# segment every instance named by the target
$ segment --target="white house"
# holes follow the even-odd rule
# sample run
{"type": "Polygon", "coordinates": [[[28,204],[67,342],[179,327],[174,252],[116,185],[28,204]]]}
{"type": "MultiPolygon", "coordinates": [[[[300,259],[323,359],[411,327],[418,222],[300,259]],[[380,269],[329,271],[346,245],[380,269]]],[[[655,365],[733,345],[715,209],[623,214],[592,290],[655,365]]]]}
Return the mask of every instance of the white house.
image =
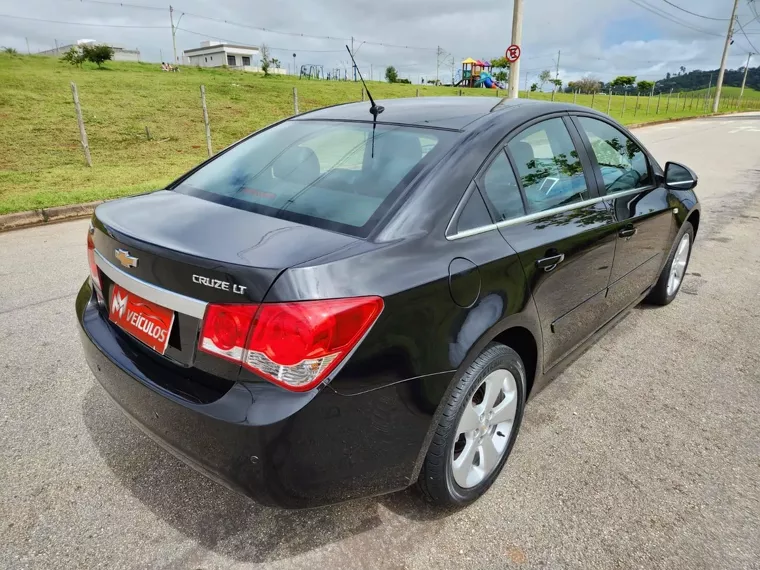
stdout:
{"type": "MultiPolygon", "coordinates": [[[[256,65],[259,53],[259,47],[235,45],[212,41],[203,41],[200,48],[189,49],[184,51],[184,64],[202,67],[221,67],[225,65],[232,68],[255,72],[262,71],[256,65]]],[[[270,68],[268,72],[276,74],[286,74],[288,70],[277,68],[270,68]]]]}

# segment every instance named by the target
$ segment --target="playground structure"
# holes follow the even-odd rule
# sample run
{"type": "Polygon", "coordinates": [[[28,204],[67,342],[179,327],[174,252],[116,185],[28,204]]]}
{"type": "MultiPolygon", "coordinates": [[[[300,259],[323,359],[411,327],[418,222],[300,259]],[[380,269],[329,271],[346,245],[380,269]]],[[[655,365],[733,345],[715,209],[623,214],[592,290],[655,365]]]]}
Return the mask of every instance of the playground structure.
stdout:
{"type": "Polygon", "coordinates": [[[323,67],[322,65],[305,64],[301,66],[300,70],[299,79],[324,79],[325,77],[323,67]]]}
{"type": "Polygon", "coordinates": [[[481,87],[497,89],[506,89],[505,85],[496,81],[491,73],[492,69],[492,64],[488,61],[475,60],[469,57],[462,61],[462,71],[457,73],[458,81],[453,85],[464,87],[477,88],[481,87]]]}

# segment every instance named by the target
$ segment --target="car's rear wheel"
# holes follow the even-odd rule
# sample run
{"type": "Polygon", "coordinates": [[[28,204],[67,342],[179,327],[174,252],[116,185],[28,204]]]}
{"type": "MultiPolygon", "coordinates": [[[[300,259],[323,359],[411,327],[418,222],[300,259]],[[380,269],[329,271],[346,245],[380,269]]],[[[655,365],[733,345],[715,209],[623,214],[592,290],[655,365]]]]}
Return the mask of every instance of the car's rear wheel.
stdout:
{"type": "Polygon", "coordinates": [[[418,481],[419,488],[430,501],[441,506],[464,506],[474,501],[487,491],[501,471],[514,444],[523,414],[526,390],[526,377],[525,368],[519,356],[512,348],[492,342],[477,358],[458,381],[447,401],[433,438],[418,481]]]}
{"type": "Polygon", "coordinates": [[[645,300],[649,303],[665,306],[674,300],[683,282],[690,257],[694,236],[694,231],[690,222],[684,222],[668,259],[655,285],[645,300]]]}

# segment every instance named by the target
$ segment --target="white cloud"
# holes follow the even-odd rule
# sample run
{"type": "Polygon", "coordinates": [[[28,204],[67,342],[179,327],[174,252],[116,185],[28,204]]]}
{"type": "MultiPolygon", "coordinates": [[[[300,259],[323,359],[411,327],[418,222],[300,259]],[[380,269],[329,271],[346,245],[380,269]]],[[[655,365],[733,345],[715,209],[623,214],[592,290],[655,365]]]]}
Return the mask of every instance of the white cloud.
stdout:
{"type": "MultiPolygon", "coordinates": [[[[456,58],[456,68],[463,57],[491,57],[502,54],[511,41],[511,2],[503,0],[311,0],[282,0],[270,3],[254,3],[244,0],[176,0],[175,21],[183,11],[279,30],[326,36],[358,38],[354,46],[359,46],[362,40],[433,48],[426,50],[406,50],[366,44],[359,48],[357,57],[364,72],[372,65],[377,79],[383,67],[394,64],[403,75],[417,81],[420,75],[434,76],[436,65],[435,47],[439,45],[456,58]]],[[[622,73],[656,78],[683,65],[689,69],[715,69],[719,64],[724,40],[673,24],[627,0],[526,0],[523,35],[523,68],[532,77],[545,68],[554,69],[557,50],[561,49],[560,76],[567,81],[589,73],[608,79],[622,73]],[[619,41],[610,41],[610,25],[623,30],[625,21],[635,22],[619,41]]],[[[163,30],[74,26],[1,18],[0,45],[9,45],[25,52],[27,37],[32,51],[47,49],[88,36],[127,47],[138,47],[147,61],[170,60],[172,47],[168,10],[156,11],[67,0],[29,0],[4,9],[6,13],[34,18],[115,25],[166,26],[163,30]]],[[[179,27],[213,36],[256,45],[262,42],[288,50],[274,52],[284,62],[290,62],[292,50],[298,54],[298,63],[323,64],[326,69],[348,65],[342,42],[268,33],[184,15],[179,27]],[[331,50],[331,53],[304,50],[331,50]]],[[[677,4],[699,14],[728,19],[731,7],[729,0],[673,0],[677,4]]],[[[682,21],[722,36],[728,22],[707,20],[687,15],[659,0],[645,0],[682,21]]],[[[743,66],[749,45],[738,32],[729,60],[729,67],[743,66]]],[[[179,30],[177,37],[177,51],[197,46],[203,38],[179,30]]],[[[760,46],[760,21],[745,26],[753,43],[760,46]]],[[[739,12],[742,23],[753,17],[744,0],[739,12]]],[[[159,5],[159,0],[125,0],[130,3],[159,5]]],[[[441,66],[441,75],[448,75],[449,66],[441,66]]]]}

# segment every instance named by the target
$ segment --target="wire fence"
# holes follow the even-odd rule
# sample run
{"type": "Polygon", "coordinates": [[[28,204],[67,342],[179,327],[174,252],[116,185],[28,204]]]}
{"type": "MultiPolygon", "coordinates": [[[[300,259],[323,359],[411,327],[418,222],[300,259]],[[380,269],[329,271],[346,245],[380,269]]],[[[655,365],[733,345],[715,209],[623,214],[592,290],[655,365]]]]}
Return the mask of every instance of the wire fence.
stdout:
{"type": "MultiPolygon", "coordinates": [[[[578,92],[528,92],[520,92],[521,98],[568,103],[589,107],[607,114],[625,124],[638,123],[712,115],[715,98],[715,92],[660,93],[640,94],[615,94],[611,91],[586,94],[578,92]]],[[[426,86],[422,88],[408,86],[408,91],[394,96],[492,96],[497,99],[506,96],[506,91],[498,89],[476,89],[426,86]]],[[[181,119],[186,122],[202,122],[205,134],[205,144],[209,158],[213,154],[212,135],[213,129],[206,97],[207,87],[201,83],[197,111],[194,116],[174,116],[175,120],[181,119]]],[[[85,121],[79,98],[79,92],[75,83],[71,81],[71,87],[81,145],[87,166],[92,166],[91,146],[88,141],[85,121]]],[[[718,114],[746,111],[760,110],[760,99],[744,98],[729,96],[719,99],[718,114]]],[[[293,86],[290,98],[286,103],[292,110],[291,115],[299,115],[299,92],[306,95],[307,105],[301,104],[300,109],[305,112],[324,105],[314,104],[314,99],[309,96],[309,81],[300,81],[297,87],[293,86]]],[[[144,135],[146,141],[154,140],[149,124],[161,124],[160,112],[157,108],[155,117],[145,116],[144,135]]],[[[280,111],[274,111],[261,122],[267,124],[285,118],[289,114],[281,112],[284,93],[278,93],[280,111]]],[[[365,89],[356,84],[356,101],[365,101],[365,89]]],[[[216,100],[223,105],[224,95],[216,92],[216,100]]],[[[345,102],[343,94],[332,103],[345,102]]],[[[141,126],[139,132],[135,135],[138,140],[144,134],[141,126]]],[[[191,110],[184,108],[185,113],[191,110]]]]}

